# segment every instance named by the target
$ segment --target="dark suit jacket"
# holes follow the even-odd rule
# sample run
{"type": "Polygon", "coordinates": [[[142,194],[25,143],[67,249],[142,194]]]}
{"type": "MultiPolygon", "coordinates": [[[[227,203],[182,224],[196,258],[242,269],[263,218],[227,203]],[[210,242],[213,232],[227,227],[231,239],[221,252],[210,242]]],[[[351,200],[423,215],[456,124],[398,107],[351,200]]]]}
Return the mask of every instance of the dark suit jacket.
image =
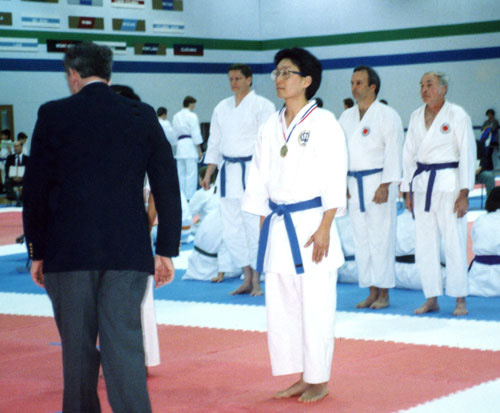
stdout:
{"type": "Polygon", "coordinates": [[[24,201],[23,216],[25,236],[31,258],[37,260],[44,259],[44,272],[112,270],[133,270],[154,273],[154,264],[143,198],[143,183],[147,171],[159,218],[156,254],[172,257],[179,253],[181,222],[180,197],[176,167],[171,148],[158,121],[154,110],[148,105],[119,96],[103,83],[91,83],[73,96],[44,104],[40,107],[31,146],[30,161],[24,177],[24,201]]]}
{"type": "MultiPolygon", "coordinates": [[[[10,172],[10,168],[16,166],[16,154],[11,154],[6,158],[5,169],[5,175],[7,180],[10,176],[9,174],[10,172]]],[[[19,165],[20,166],[26,166],[30,158],[26,155],[22,154],[21,157],[21,161],[19,165]]]]}

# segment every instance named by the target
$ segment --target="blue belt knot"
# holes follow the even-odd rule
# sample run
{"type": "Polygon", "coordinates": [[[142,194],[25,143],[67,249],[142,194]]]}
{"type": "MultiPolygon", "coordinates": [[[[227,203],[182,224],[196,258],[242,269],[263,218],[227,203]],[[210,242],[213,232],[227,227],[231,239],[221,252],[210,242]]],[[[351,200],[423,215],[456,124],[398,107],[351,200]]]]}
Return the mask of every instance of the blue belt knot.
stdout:
{"type": "Polygon", "coordinates": [[[378,168],[374,169],[355,171],[348,171],[348,176],[354,177],[357,181],[358,191],[359,196],[360,208],[361,212],[365,212],[364,194],[363,183],[363,177],[367,176],[382,172],[384,168],[378,168]]]}
{"type": "Polygon", "coordinates": [[[277,204],[270,200],[269,201],[269,206],[272,211],[264,220],[261,230],[259,240],[257,260],[257,271],[262,273],[264,260],[268,239],[271,219],[274,214],[284,217],[285,228],[287,233],[294,262],[296,273],[300,274],[304,273],[303,263],[297,236],[291,215],[291,213],[321,207],[322,205],[321,197],[317,197],[312,199],[291,204],[277,204]]]}
{"type": "Polygon", "coordinates": [[[413,199],[413,192],[412,187],[415,177],[424,172],[430,172],[426,193],[425,209],[426,213],[430,211],[432,193],[437,171],[445,169],[453,169],[458,168],[459,164],[458,162],[435,163],[431,164],[426,164],[417,162],[417,168],[415,171],[410,183],[410,200],[412,208],[412,214],[414,218],[413,199]]]}
{"type": "Polygon", "coordinates": [[[242,186],[245,191],[246,187],[245,183],[246,167],[246,163],[252,159],[252,156],[240,157],[230,157],[223,155],[224,162],[221,169],[221,196],[222,198],[226,196],[226,171],[225,167],[227,162],[232,163],[240,163],[242,170],[242,186]]]}

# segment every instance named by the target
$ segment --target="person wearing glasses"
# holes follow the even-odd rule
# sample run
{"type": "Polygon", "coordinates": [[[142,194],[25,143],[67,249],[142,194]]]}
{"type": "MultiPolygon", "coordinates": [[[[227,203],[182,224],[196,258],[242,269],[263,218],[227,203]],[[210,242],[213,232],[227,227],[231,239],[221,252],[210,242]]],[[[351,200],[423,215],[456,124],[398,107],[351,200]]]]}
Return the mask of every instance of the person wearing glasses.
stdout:
{"type": "Polygon", "coordinates": [[[347,158],[343,131],[332,113],[317,106],[314,96],[320,85],[322,69],[320,62],[305,49],[294,48],[279,51],[274,58],[276,68],[272,73],[278,97],[284,100],[284,106],[269,118],[260,130],[249,172],[249,177],[243,201],[243,210],[261,216],[261,228],[257,266],[257,270],[266,273],[266,304],[269,348],[273,375],[301,374],[300,378],[288,388],[275,394],[275,398],[298,397],[299,402],[314,402],[327,396],[333,355],[337,270],[344,261],[336,228],[332,223],[338,209],[346,207],[346,188],[347,158]]]}
{"type": "Polygon", "coordinates": [[[259,274],[255,271],[259,228],[258,218],[241,210],[241,201],[246,185],[246,174],[253,152],[259,128],[275,110],[274,104],[267,99],[258,95],[251,89],[252,83],[252,71],[248,65],[240,64],[233,64],[228,71],[230,86],[235,96],[224,99],[215,107],[210,124],[210,133],[205,160],[208,165],[205,175],[202,181],[202,187],[206,190],[210,190],[211,177],[217,167],[220,167],[220,205],[222,220],[223,241],[228,249],[234,264],[241,269],[244,275],[244,282],[231,295],[239,294],[262,295],[260,285],[259,274]]]}
{"type": "Polygon", "coordinates": [[[402,174],[401,164],[403,137],[403,128],[401,118],[394,109],[376,100],[381,84],[379,76],[374,69],[368,66],[359,66],[353,69],[351,80],[351,88],[356,105],[342,113],[339,120],[347,139],[349,157],[348,198],[349,213],[352,224],[356,263],[358,270],[360,288],[369,288],[368,297],[357,304],[356,308],[382,309],[389,306],[389,288],[395,287],[396,210],[396,200],[398,193],[398,187],[402,174]]]}

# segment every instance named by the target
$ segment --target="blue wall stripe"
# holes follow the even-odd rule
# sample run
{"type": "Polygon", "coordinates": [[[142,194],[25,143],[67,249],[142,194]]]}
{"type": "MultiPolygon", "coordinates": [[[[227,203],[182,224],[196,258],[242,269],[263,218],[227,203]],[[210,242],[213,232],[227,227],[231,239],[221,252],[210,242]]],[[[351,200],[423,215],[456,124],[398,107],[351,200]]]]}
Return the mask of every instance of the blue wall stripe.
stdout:
{"type": "MultiPolygon", "coordinates": [[[[323,69],[330,70],[352,68],[362,64],[376,67],[387,66],[397,66],[427,63],[468,61],[494,59],[500,58],[500,47],[490,47],[486,48],[464,49],[441,51],[386,55],[331,59],[322,60],[323,69]]],[[[151,62],[115,61],[113,67],[114,73],[172,73],[195,74],[222,74],[226,73],[230,63],[167,62],[151,62]]],[[[64,71],[61,60],[43,59],[8,59],[2,58],[0,62],[0,71],[21,71],[54,72],[64,71]]],[[[266,64],[250,64],[255,74],[270,73],[274,68],[274,63],[266,64]]]]}

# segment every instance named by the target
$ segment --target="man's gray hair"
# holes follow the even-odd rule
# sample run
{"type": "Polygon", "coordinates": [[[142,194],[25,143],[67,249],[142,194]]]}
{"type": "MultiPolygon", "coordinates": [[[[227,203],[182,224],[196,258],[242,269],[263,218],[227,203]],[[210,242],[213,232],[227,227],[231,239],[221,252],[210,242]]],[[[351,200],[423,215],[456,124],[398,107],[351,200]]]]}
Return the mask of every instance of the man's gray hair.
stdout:
{"type": "Polygon", "coordinates": [[[426,76],[427,75],[433,75],[437,77],[439,81],[441,86],[446,86],[447,90],[448,88],[448,78],[446,74],[442,72],[441,72],[429,71],[431,72],[426,72],[422,77],[426,76]]]}

